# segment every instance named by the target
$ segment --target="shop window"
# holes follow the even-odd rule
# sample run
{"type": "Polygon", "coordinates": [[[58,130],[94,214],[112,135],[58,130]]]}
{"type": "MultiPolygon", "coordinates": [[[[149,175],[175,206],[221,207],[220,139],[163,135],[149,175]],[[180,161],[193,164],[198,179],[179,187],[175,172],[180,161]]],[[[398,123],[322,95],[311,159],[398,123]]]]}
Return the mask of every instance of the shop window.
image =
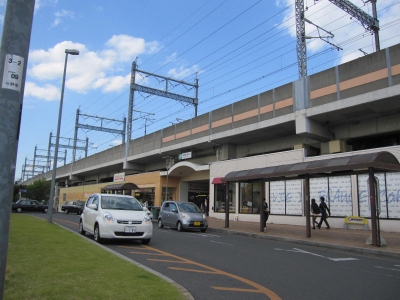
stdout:
{"type": "MultiPolygon", "coordinates": [[[[212,211],[219,213],[224,213],[225,211],[226,188],[226,184],[218,184],[213,188],[215,188],[214,197],[214,207],[212,207],[212,211]]],[[[231,213],[235,213],[236,211],[236,196],[235,183],[229,183],[228,187],[229,195],[229,212],[231,213]]]]}
{"type": "Polygon", "coordinates": [[[261,183],[259,182],[255,182],[251,183],[240,183],[240,206],[239,204],[240,213],[257,214],[260,212],[261,196],[261,183]]]}

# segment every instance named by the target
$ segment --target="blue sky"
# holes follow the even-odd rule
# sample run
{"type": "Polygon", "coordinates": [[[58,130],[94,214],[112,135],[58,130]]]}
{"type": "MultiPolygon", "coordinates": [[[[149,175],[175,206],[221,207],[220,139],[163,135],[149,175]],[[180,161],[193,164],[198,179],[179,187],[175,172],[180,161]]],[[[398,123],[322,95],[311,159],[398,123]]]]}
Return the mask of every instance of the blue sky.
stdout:
{"type": "MultiPolygon", "coordinates": [[[[40,149],[37,154],[46,154],[49,142],[50,131],[54,137],[56,132],[61,86],[65,55],[64,49],[79,49],[80,56],[69,56],[60,136],[73,139],[77,108],[83,114],[118,120],[128,116],[129,87],[131,64],[136,59],[140,70],[193,83],[199,78],[199,115],[295,80],[298,76],[295,33],[294,0],[197,0],[114,0],[36,0],[24,97],[22,118],[15,179],[21,178],[22,165],[27,157],[29,165],[33,159],[35,146],[40,149]]],[[[306,7],[306,18],[335,35],[328,41],[344,49],[339,51],[317,38],[309,39],[307,45],[309,75],[364,55],[359,49],[367,53],[374,53],[374,37],[357,22],[327,0],[304,0],[306,7]]],[[[194,106],[168,99],[136,93],[132,129],[132,138],[143,137],[145,129],[148,134],[194,116],[194,106]]],[[[400,43],[400,2],[396,0],[378,0],[377,7],[381,30],[380,35],[381,49],[400,43]]],[[[89,139],[89,155],[102,151],[120,143],[122,138],[109,133],[78,129],[78,140],[89,139]]],[[[317,31],[315,26],[306,24],[306,34],[315,37],[326,33],[317,31]]],[[[364,4],[361,0],[351,1],[368,13],[372,14],[371,3],[364,4]]],[[[193,97],[195,92],[176,85],[173,91],[193,97]]],[[[141,84],[160,88],[160,84],[154,80],[139,78],[141,84]]],[[[80,123],[101,126],[97,119],[80,117],[80,123]]],[[[6,0],[0,0],[0,25],[3,26],[6,0]]],[[[102,124],[106,128],[123,129],[117,121],[102,124]]],[[[67,149],[67,164],[72,160],[72,151],[67,149]]],[[[77,158],[85,156],[83,151],[77,151],[77,158]]],[[[60,140],[61,145],[69,140],[60,140]]]]}

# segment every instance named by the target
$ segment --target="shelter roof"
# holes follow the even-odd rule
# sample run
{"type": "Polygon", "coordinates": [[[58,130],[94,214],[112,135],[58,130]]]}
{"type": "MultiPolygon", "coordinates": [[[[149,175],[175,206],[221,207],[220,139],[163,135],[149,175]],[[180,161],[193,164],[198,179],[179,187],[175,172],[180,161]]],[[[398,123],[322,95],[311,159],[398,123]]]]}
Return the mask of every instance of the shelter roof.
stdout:
{"type": "Polygon", "coordinates": [[[102,187],[101,190],[135,190],[140,188],[135,184],[133,183],[122,183],[120,184],[113,184],[102,187]]]}
{"type": "Polygon", "coordinates": [[[369,168],[373,168],[374,172],[393,171],[400,171],[400,164],[396,157],[391,152],[382,151],[380,152],[354,155],[350,156],[304,162],[285,165],[281,165],[269,167],[251,169],[231,172],[221,179],[222,182],[229,182],[248,181],[264,179],[267,180],[276,180],[289,177],[303,178],[308,175],[310,177],[332,176],[337,175],[367,173],[369,168]]]}

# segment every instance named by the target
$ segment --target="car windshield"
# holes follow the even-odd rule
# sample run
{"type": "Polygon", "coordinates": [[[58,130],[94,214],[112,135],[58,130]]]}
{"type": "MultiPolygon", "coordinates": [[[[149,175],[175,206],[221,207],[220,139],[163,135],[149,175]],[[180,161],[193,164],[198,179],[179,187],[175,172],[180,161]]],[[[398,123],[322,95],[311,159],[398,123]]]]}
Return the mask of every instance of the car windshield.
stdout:
{"type": "Polygon", "coordinates": [[[183,212],[198,213],[202,213],[202,212],[198,207],[198,206],[193,203],[189,202],[186,202],[182,203],[177,203],[178,206],[180,211],[183,212]]]}
{"type": "Polygon", "coordinates": [[[143,211],[143,209],[139,202],[134,198],[126,197],[125,197],[124,197],[102,196],[101,205],[102,209],[124,210],[128,210],[143,211]]]}

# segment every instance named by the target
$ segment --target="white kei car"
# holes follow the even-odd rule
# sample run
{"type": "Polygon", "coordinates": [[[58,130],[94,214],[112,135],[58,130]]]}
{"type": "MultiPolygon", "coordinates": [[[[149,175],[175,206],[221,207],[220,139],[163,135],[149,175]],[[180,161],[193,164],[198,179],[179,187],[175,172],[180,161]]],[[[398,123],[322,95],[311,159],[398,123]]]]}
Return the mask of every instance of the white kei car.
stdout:
{"type": "Polygon", "coordinates": [[[152,238],[153,228],[152,222],[148,214],[143,208],[138,200],[133,197],[124,195],[108,194],[92,194],[89,198],[81,215],[79,223],[79,232],[84,236],[86,232],[94,234],[94,240],[100,243],[105,239],[133,239],[140,240],[144,244],[148,244],[152,238]]]}

